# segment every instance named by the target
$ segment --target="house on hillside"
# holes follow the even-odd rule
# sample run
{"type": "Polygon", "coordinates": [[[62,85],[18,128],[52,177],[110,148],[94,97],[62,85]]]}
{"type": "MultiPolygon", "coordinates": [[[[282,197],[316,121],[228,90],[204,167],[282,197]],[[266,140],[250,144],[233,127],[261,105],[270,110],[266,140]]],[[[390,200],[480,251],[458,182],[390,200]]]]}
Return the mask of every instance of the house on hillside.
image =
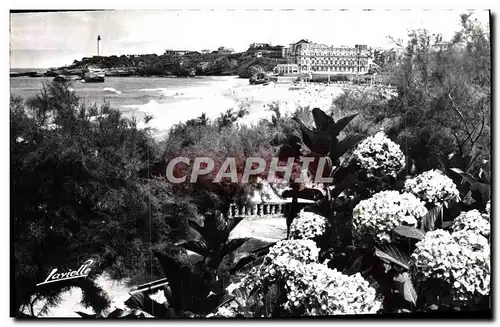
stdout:
{"type": "Polygon", "coordinates": [[[223,46],[222,46],[218,48],[217,52],[220,54],[229,54],[234,53],[234,49],[230,48],[226,48],[223,46]]]}
{"type": "Polygon", "coordinates": [[[182,56],[192,51],[188,50],[177,50],[167,49],[164,54],[164,55],[169,56],[182,56]]]}

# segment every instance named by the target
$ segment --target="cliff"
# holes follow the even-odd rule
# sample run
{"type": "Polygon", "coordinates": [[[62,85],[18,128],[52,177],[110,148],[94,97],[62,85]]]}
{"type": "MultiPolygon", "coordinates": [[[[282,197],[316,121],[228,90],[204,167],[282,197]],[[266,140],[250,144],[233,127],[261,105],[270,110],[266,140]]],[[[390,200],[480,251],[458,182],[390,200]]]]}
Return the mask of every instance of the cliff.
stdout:
{"type": "Polygon", "coordinates": [[[174,56],[150,54],[145,55],[117,56],[97,56],[84,58],[80,61],[76,60],[69,66],[51,69],[43,74],[46,76],[69,75],[83,75],[90,67],[102,69],[107,76],[212,76],[235,75],[246,78],[251,77],[254,73],[262,71],[269,72],[279,63],[285,63],[284,59],[271,58],[265,57],[255,58],[252,53],[242,52],[244,53],[226,54],[213,53],[203,54],[193,52],[182,56],[174,56]]]}

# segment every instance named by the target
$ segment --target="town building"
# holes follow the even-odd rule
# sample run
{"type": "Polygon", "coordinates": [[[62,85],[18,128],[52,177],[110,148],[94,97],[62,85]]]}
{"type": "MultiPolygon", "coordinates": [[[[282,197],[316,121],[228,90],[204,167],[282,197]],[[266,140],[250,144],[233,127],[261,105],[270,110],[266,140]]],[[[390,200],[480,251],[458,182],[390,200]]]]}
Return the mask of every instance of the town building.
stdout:
{"type": "Polygon", "coordinates": [[[265,48],[271,46],[271,44],[267,43],[252,43],[251,45],[250,43],[249,49],[256,49],[265,48]]]}
{"type": "Polygon", "coordinates": [[[290,64],[297,64],[301,73],[314,73],[337,74],[364,74],[368,72],[371,60],[367,45],[355,45],[354,47],[340,46],[331,46],[314,43],[303,39],[298,42],[290,45],[284,52],[290,64]]]}
{"type": "Polygon", "coordinates": [[[279,64],[274,68],[273,72],[276,74],[281,75],[289,75],[298,74],[299,70],[299,68],[297,64],[279,64]]]}
{"type": "Polygon", "coordinates": [[[251,43],[247,51],[254,54],[254,56],[257,56],[256,53],[260,53],[259,57],[276,58],[284,58],[284,46],[278,45],[274,46],[269,43],[251,43]]]}
{"type": "Polygon", "coordinates": [[[191,50],[177,50],[167,49],[164,54],[164,55],[171,56],[182,56],[186,54],[187,53],[191,52],[191,50]]]}
{"type": "Polygon", "coordinates": [[[207,54],[211,52],[212,51],[208,49],[205,49],[201,50],[202,55],[203,54],[207,54]]]}
{"type": "Polygon", "coordinates": [[[229,54],[234,53],[234,49],[230,48],[226,48],[222,46],[218,48],[217,52],[220,54],[229,54]]]}

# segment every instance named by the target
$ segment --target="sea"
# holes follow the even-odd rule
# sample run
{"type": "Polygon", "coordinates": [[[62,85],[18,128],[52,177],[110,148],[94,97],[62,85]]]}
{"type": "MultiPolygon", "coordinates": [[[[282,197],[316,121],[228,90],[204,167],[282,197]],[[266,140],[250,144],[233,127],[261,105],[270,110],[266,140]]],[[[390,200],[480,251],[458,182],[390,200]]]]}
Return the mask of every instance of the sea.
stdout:
{"type": "MultiPolygon", "coordinates": [[[[211,76],[209,77],[106,77],[104,83],[87,83],[80,81],[71,82],[69,89],[76,93],[82,100],[88,103],[109,103],[111,107],[118,109],[126,116],[134,116],[140,120],[146,115],[151,115],[155,118],[151,121],[150,126],[156,129],[157,136],[165,134],[172,125],[200,116],[204,111],[210,119],[217,116],[222,112],[231,108],[237,109],[238,105],[231,93],[235,87],[248,84],[248,80],[239,78],[235,76],[211,76]]],[[[52,83],[53,77],[10,77],[10,92],[12,96],[19,96],[26,99],[39,93],[44,83],[52,83]]],[[[38,69],[11,69],[11,71],[32,71],[38,69]]]]}

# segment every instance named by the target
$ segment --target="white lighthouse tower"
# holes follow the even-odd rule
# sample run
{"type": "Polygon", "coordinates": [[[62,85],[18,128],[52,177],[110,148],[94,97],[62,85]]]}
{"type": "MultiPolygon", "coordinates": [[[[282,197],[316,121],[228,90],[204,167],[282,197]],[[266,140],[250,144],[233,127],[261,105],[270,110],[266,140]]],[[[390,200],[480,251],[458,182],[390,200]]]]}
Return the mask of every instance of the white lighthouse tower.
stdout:
{"type": "Polygon", "coordinates": [[[100,52],[101,38],[99,34],[97,37],[97,56],[100,56],[100,52]]]}

